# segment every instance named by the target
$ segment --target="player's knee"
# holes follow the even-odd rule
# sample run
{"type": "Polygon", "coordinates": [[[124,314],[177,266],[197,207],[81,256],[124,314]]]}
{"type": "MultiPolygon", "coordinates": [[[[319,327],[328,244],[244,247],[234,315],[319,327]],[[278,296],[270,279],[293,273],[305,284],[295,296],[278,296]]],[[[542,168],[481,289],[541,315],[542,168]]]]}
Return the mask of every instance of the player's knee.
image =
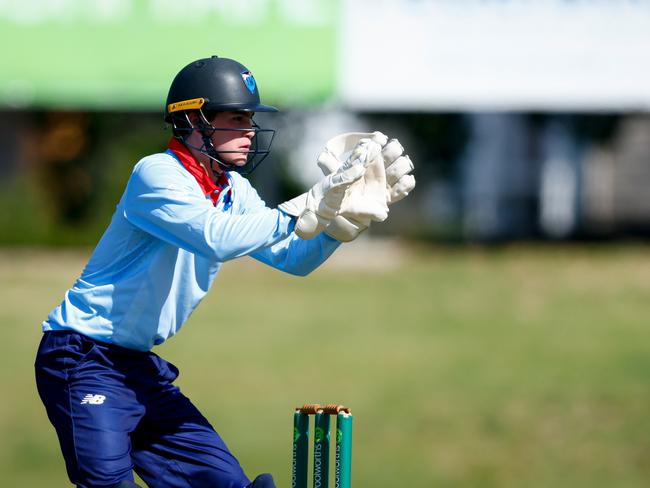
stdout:
{"type": "Polygon", "coordinates": [[[249,488],[276,488],[272,475],[267,473],[268,474],[263,474],[256,477],[254,481],[249,486],[249,488]]]}
{"type": "Polygon", "coordinates": [[[126,480],[112,486],[112,488],[142,488],[141,486],[137,484],[132,481],[126,481],[126,480]]]}

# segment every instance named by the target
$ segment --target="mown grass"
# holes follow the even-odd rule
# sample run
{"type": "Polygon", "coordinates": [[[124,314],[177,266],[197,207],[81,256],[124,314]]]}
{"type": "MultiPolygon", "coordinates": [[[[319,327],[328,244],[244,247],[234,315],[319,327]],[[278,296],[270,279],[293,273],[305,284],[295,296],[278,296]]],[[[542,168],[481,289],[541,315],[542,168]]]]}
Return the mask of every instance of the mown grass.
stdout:
{"type": "MultiPolygon", "coordinates": [[[[217,428],[250,474],[273,471],[279,486],[289,487],[292,407],[307,402],[341,402],[352,407],[355,415],[353,477],[355,487],[640,487],[650,485],[650,249],[643,246],[603,247],[514,247],[494,249],[413,249],[398,245],[387,253],[361,252],[328,264],[308,278],[293,278],[248,260],[226,264],[212,291],[180,333],[156,352],[181,368],[180,385],[217,428]],[[369,260],[386,266],[361,266],[369,260]]],[[[0,250],[0,322],[3,328],[0,374],[4,393],[0,408],[0,467],[4,486],[68,486],[54,431],[49,424],[34,388],[32,365],[42,320],[82,269],[87,251],[0,250]]]]}

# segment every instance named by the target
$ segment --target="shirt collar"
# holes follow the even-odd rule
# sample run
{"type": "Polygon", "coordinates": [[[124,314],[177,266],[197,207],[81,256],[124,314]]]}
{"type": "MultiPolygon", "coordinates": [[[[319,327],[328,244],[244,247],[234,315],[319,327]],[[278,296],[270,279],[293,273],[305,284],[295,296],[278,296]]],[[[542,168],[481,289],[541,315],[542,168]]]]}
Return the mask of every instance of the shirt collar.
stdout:
{"type": "Polygon", "coordinates": [[[229,184],[228,178],[225,172],[220,172],[216,182],[210,177],[206,169],[196,160],[187,147],[176,138],[171,138],[168,144],[168,149],[172,151],[176,157],[187,170],[196,180],[201,188],[205,196],[209,196],[215,206],[222,189],[229,184]]]}

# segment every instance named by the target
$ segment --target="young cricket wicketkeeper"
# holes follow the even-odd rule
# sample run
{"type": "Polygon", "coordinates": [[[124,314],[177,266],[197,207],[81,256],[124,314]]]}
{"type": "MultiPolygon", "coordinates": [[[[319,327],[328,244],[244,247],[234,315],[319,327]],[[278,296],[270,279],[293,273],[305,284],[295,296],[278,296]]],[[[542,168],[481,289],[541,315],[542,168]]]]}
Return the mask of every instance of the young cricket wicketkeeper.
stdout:
{"type": "Polygon", "coordinates": [[[35,362],[37,388],[58,436],[69,478],[78,488],[135,487],[133,469],[151,487],[274,488],[271,475],[259,475],[252,483],[216,431],[174,383],[179,370],[150,350],[176,334],[207,292],[224,262],[246,255],[288,273],[305,276],[326,260],[343,241],[351,241],[372,222],[387,218],[387,205],[406,196],[414,188],[413,167],[399,143],[380,134],[346,134],[332,140],[318,159],[326,176],[304,194],[275,208],[268,208],[241,173],[255,167],[270,149],[262,140],[274,131],[259,128],[253,120],[254,112],[276,112],[276,108],[261,104],[257,84],[249,70],[234,60],[215,56],[190,63],[179,72],[170,86],[165,117],[174,130],[166,151],[143,158],[135,166],[112,220],[79,278],[43,323],[43,336],[35,362]]]}

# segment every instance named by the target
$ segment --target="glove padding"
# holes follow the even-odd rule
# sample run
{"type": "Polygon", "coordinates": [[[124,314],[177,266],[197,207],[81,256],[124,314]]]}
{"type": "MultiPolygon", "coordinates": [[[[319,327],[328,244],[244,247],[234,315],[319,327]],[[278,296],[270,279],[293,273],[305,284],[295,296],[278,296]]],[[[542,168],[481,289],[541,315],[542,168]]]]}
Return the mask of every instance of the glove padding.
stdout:
{"type": "Polygon", "coordinates": [[[379,132],[369,134],[359,133],[347,134],[331,139],[326,145],[325,151],[319,155],[318,164],[325,175],[329,174],[338,170],[341,165],[340,158],[344,154],[361,150],[365,150],[367,155],[366,170],[364,176],[352,184],[347,190],[339,214],[345,217],[351,217],[364,221],[384,221],[388,216],[386,185],[386,175],[383,161],[382,148],[387,142],[386,136],[379,132]]]}
{"type": "MultiPolygon", "coordinates": [[[[326,227],[341,211],[341,205],[346,194],[346,190],[353,184],[361,179],[367,169],[381,154],[381,145],[368,140],[360,141],[353,147],[347,160],[315,185],[308,192],[280,205],[279,209],[290,215],[296,216],[297,220],[294,230],[297,235],[304,239],[311,239],[323,231],[326,227]]],[[[387,215],[387,207],[383,201],[381,206],[370,204],[356,208],[356,210],[371,219],[384,219],[387,215]]]]}
{"type": "Polygon", "coordinates": [[[416,182],[414,177],[411,173],[415,167],[408,155],[403,155],[404,149],[397,139],[392,139],[382,148],[388,194],[388,199],[387,204],[391,205],[405,198],[415,187],[416,182]]]}
{"type": "Polygon", "coordinates": [[[386,205],[390,205],[406,197],[415,188],[415,178],[410,174],[414,167],[409,157],[403,154],[404,149],[397,139],[389,139],[379,131],[372,133],[352,133],[342,134],[330,140],[326,146],[326,150],[318,157],[318,164],[325,175],[337,171],[340,166],[340,155],[345,153],[355,142],[369,139],[382,146],[381,155],[367,169],[364,177],[349,187],[341,206],[341,212],[328,225],[324,232],[343,243],[351,241],[368,228],[372,220],[384,221],[388,214],[386,205]],[[379,208],[382,200],[386,212],[382,219],[374,218],[363,211],[369,206],[379,208]]]}

